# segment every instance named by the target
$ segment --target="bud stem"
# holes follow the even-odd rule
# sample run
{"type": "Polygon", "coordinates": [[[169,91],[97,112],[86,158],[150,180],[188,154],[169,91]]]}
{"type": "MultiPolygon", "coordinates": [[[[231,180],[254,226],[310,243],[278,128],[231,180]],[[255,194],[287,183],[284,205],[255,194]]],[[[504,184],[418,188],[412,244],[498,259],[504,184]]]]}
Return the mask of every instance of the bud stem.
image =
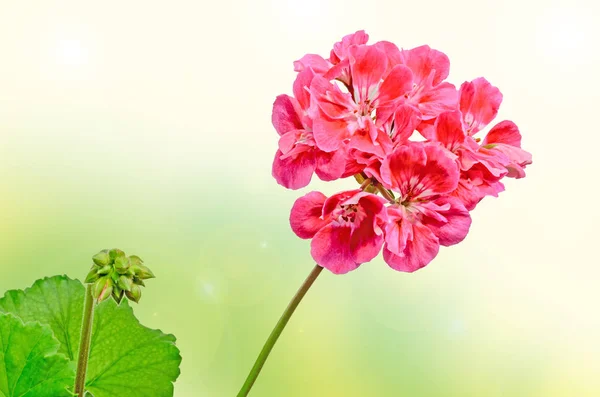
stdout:
{"type": "Polygon", "coordinates": [[[78,356],[77,369],[75,381],[75,396],[82,397],[84,396],[85,388],[86,374],[88,363],[92,329],[94,309],[94,299],[92,295],[92,284],[87,284],[86,291],[83,318],[81,333],[79,352],[78,356]]]}
{"type": "Polygon", "coordinates": [[[316,265],[295,295],[292,299],[271,333],[266,342],[248,376],[237,397],[243,397],[247,396],[251,389],[276,342],[281,334],[298,305],[323,269],[323,267],[316,265]]]}

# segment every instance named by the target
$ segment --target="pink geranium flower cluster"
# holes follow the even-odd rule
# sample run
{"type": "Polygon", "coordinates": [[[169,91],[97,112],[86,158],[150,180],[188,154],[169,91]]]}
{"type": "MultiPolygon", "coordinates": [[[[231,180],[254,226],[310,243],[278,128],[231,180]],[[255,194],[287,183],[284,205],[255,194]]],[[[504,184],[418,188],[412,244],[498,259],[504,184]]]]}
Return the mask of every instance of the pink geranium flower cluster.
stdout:
{"type": "Polygon", "coordinates": [[[292,229],[300,238],[311,239],[311,254],[318,264],[337,274],[346,273],[371,260],[383,249],[383,258],[391,267],[399,271],[412,272],[425,266],[437,255],[440,246],[449,246],[461,242],[467,234],[471,223],[470,211],[487,195],[497,196],[505,188],[501,181],[504,177],[521,178],[525,176],[524,167],[531,163],[531,154],[521,149],[521,134],[513,121],[503,121],[492,127],[483,139],[476,137],[496,116],[502,99],[500,91],[483,78],[463,83],[459,89],[445,81],[449,73],[449,59],[445,54],[426,46],[402,50],[386,40],[367,45],[368,35],[361,30],[335,43],[328,59],[310,53],[294,63],[297,76],[293,86],[293,96],[279,95],[273,105],[272,123],[280,136],[272,172],[278,183],[289,189],[307,187],[314,173],[324,182],[354,176],[361,184],[359,189],[341,192],[330,197],[314,191],[298,199],[291,210],[290,221],[292,229]]]}

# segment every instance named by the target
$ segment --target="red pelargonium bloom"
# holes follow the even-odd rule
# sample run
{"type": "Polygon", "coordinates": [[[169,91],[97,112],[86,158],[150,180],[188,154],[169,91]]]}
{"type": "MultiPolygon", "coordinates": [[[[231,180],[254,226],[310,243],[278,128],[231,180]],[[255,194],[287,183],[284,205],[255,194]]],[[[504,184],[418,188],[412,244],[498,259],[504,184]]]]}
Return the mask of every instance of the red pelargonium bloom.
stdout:
{"type": "Polygon", "coordinates": [[[440,247],[460,243],[468,233],[471,222],[470,211],[486,196],[497,196],[504,188],[503,177],[521,178],[525,176],[525,167],[531,163],[531,154],[521,149],[521,134],[513,121],[503,121],[492,127],[483,138],[476,137],[495,119],[502,100],[501,92],[482,77],[463,83],[459,89],[445,81],[449,74],[450,63],[446,54],[424,45],[404,51],[386,40],[367,45],[369,36],[362,30],[344,37],[334,45],[327,59],[317,54],[308,54],[293,63],[298,74],[293,89],[294,96],[281,95],[276,99],[273,109],[273,123],[280,136],[279,147],[273,163],[273,174],[281,185],[293,189],[307,186],[314,172],[325,181],[355,176],[361,189],[341,192],[328,198],[320,192],[312,192],[296,200],[290,215],[291,228],[300,238],[311,239],[311,254],[318,264],[337,274],[345,273],[374,258],[383,247],[383,259],[395,270],[412,272],[425,266],[437,255],[440,247]],[[413,135],[416,130],[425,138],[425,142],[415,142],[413,135]]]}
{"type": "Polygon", "coordinates": [[[273,164],[272,173],[278,183],[289,189],[297,189],[308,186],[314,172],[323,180],[328,181],[337,179],[343,174],[346,162],[345,150],[340,150],[330,153],[324,152],[316,147],[312,131],[312,121],[306,113],[310,103],[310,96],[308,89],[314,76],[312,69],[307,69],[297,75],[293,89],[295,98],[287,95],[281,95],[277,97],[273,105],[272,121],[276,130],[281,136],[279,142],[279,148],[276,153],[273,164]]]}
{"type": "Polygon", "coordinates": [[[447,246],[459,243],[466,237],[471,223],[471,219],[468,211],[460,200],[446,195],[458,187],[459,171],[457,164],[446,150],[438,145],[429,143],[414,142],[397,148],[385,161],[381,168],[381,177],[386,186],[399,193],[399,197],[396,202],[388,207],[389,222],[385,229],[385,244],[383,253],[384,259],[391,267],[399,271],[412,272],[426,266],[438,253],[440,245],[447,246]]]}
{"type": "Polygon", "coordinates": [[[307,239],[312,238],[311,247],[311,255],[318,264],[328,269],[335,274],[343,274],[355,269],[361,264],[370,261],[379,254],[384,240],[382,229],[387,221],[385,202],[383,198],[357,189],[339,193],[329,198],[319,192],[312,192],[296,200],[290,215],[290,222],[292,229],[300,238],[307,239]]]}

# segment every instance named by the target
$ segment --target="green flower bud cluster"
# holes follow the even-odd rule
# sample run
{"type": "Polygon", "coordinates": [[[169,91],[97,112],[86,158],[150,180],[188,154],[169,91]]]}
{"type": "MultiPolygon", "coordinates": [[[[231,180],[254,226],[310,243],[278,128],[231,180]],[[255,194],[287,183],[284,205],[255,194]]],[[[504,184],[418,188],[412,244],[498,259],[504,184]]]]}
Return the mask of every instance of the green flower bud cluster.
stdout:
{"type": "Polygon", "coordinates": [[[92,258],[94,263],[85,280],[86,284],[93,284],[92,293],[94,298],[99,303],[111,297],[119,304],[124,297],[137,303],[141,297],[141,286],[145,286],[144,280],[155,277],[151,270],[143,264],[142,259],[134,255],[128,256],[122,251],[118,249],[102,250],[92,258]]]}

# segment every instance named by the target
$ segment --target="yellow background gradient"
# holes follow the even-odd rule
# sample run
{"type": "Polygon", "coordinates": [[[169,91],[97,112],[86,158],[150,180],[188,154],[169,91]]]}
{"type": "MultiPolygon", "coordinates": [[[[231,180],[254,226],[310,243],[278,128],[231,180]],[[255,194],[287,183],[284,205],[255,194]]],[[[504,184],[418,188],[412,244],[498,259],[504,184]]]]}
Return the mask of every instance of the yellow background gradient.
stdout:
{"type": "Polygon", "coordinates": [[[299,195],[317,188],[329,193],[355,185],[352,180],[326,184],[315,181],[303,191],[285,191],[269,175],[278,138],[269,121],[274,96],[292,91],[293,61],[310,52],[326,55],[334,42],[349,33],[365,28],[373,41],[389,40],[406,49],[426,43],[447,53],[451,61],[450,81],[457,84],[483,75],[502,90],[505,98],[497,120],[510,119],[520,125],[524,147],[534,155],[526,180],[510,181],[499,199],[488,198],[474,211],[471,232],[463,244],[443,250],[430,266],[414,274],[395,273],[380,258],[343,277],[323,272],[282,335],[253,390],[252,396],[579,397],[600,395],[600,341],[598,233],[599,134],[597,125],[600,57],[598,42],[600,6],[594,1],[482,0],[440,1],[275,0],[237,1],[0,1],[0,290],[26,287],[41,276],[66,273],[81,279],[98,249],[117,247],[143,258],[159,277],[149,282],[136,312],[144,324],[175,334],[183,354],[182,373],[176,385],[176,396],[235,396],[273,325],[312,266],[308,242],[298,239],[288,227],[289,208],[299,195]]]}

